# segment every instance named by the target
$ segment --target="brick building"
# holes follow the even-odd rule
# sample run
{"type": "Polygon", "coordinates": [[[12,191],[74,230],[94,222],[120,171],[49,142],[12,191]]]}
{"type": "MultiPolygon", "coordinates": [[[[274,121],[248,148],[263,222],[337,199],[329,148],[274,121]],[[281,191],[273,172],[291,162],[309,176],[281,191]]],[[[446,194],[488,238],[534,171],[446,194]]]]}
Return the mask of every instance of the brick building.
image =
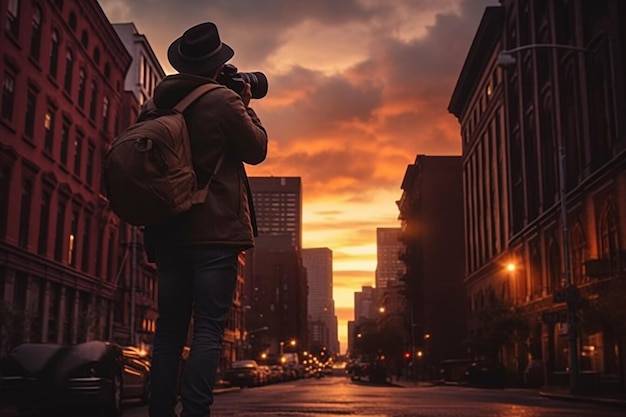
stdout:
{"type": "MultiPolygon", "coordinates": [[[[131,57],[96,1],[14,1],[0,2],[0,18],[5,29],[1,35],[0,76],[2,80],[2,98],[0,102],[0,300],[2,308],[0,328],[3,351],[24,340],[69,343],[98,338],[131,343],[130,286],[133,239],[130,228],[122,223],[108,210],[101,177],[102,158],[112,138],[124,127],[122,120],[134,120],[138,103],[133,94],[124,92],[125,77],[131,62],[131,57]]],[[[155,315],[153,307],[156,296],[155,269],[140,256],[137,263],[136,342],[147,341],[154,328],[155,315]]]]}
{"type": "MultiPolygon", "coordinates": [[[[460,120],[463,143],[467,249],[466,278],[470,311],[470,332],[474,340],[500,340],[494,353],[477,344],[475,348],[483,353],[499,356],[514,382],[520,382],[528,360],[541,361],[550,380],[542,382],[560,383],[574,367],[581,371],[580,377],[600,375],[600,383],[623,378],[626,329],[623,325],[626,260],[626,138],[623,119],[625,90],[622,74],[626,52],[626,3],[617,0],[535,2],[527,0],[502,0],[501,6],[487,8],[457,83],[449,109],[460,120]],[[496,335],[492,330],[499,323],[479,319],[499,305],[515,313],[502,319],[519,324],[512,333],[496,335]],[[565,288],[581,294],[566,302],[562,296],[565,288]],[[566,312],[573,312],[575,327],[566,322],[566,312]],[[574,335],[573,346],[567,339],[574,335]]],[[[582,386],[592,382],[581,379],[582,386]]]]}

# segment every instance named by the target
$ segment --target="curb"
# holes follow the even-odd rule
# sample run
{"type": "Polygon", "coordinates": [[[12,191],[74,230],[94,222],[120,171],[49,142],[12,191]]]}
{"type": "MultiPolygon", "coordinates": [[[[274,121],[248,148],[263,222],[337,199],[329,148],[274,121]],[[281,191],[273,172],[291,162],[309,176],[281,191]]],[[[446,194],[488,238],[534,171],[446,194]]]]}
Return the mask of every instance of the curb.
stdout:
{"type": "Polygon", "coordinates": [[[557,400],[561,400],[575,402],[581,402],[601,404],[606,405],[623,408],[626,408],[626,400],[617,399],[602,397],[579,396],[568,394],[563,394],[540,391],[539,395],[543,397],[557,400]]]}

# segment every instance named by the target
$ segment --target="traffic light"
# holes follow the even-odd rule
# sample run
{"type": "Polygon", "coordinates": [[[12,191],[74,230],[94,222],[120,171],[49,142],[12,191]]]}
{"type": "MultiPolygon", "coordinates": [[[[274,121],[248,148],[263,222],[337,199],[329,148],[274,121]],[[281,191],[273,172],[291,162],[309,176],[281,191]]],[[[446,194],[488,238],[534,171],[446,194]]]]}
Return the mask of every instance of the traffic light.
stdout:
{"type": "Polygon", "coordinates": [[[410,352],[405,352],[404,355],[405,360],[408,362],[410,361],[411,357],[411,356],[410,352]]]}

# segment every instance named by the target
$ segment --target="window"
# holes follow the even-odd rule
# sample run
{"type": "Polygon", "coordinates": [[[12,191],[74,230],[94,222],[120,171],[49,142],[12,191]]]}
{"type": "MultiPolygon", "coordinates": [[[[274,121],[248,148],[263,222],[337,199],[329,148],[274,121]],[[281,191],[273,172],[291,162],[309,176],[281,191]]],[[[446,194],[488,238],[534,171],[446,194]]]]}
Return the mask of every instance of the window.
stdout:
{"type": "Polygon", "coordinates": [[[103,98],[102,119],[103,117],[102,125],[104,133],[109,131],[108,127],[109,123],[109,101],[108,97],[104,96],[103,98]]]}
{"type": "Polygon", "coordinates": [[[64,82],[64,89],[67,94],[71,94],[72,85],[73,69],[74,59],[72,51],[69,48],[66,53],[66,62],[64,82]]]}
{"type": "Polygon", "coordinates": [[[44,117],[44,132],[45,130],[44,139],[44,147],[45,151],[52,155],[53,151],[54,126],[55,122],[55,110],[50,108],[49,108],[44,117]]]}
{"type": "Polygon", "coordinates": [[[77,177],[81,175],[82,151],[82,147],[84,135],[81,131],[77,131],[74,144],[74,173],[77,177]]]}
{"type": "Polygon", "coordinates": [[[619,234],[614,206],[610,205],[604,210],[599,223],[600,233],[600,250],[602,258],[610,260],[613,263],[617,257],[617,252],[620,246],[619,243],[619,234]]]}
{"type": "Polygon", "coordinates": [[[115,233],[112,229],[109,234],[108,248],[107,259],[107,269],[108,281],[114,283],[117,275],[115,258],[116,246],[115,237],[115,233]]]}
{"type": "Polygon", "coordinates": [[[58,341],[59,329],[59,322],[61,307],[61,285],[55,282],[50,282],[49,301],[48,328],[47,341],[51,343],[55,343],[58,341]]]}
{"type": "Polygon", "coordinates": [[[79,212],[78,208],[74,208],[72,211],[70,229],[70,233],[68,237],[68,264],[72,266],[76,266],[76,253],[75,251],[79,244],[78,239],[78,232],[79,212]]]}
{"type": "Polygon", "coordinates": [[[30,57],[38,62],[40,57],[41,43],[42,31],[41,27],[42,15],[41,8],[39,4],[35,4],[32,19],[32,28],[30,48],[30,57]]]}
{"type": "Polygon", "coordinates": [[[95,158],[95,145],[91,142],[88,143],[87,154],[86,177],[87,184],[91,186],[93,185],[94,160],[95,158]]]}
{"type": "Polygon", "coordinates": [[[79,71],[78,97],[78,104],[81,109],[84,109],[85,100],[86,86],[86,76],[85,71],[83,67],[81,67],[79,71]]]}
{"type": "Polygon", "coordinates": [[[88,48],[89,42],[89,38],[88,34],[86,30],[83,30],[81,33],[81,44],[84,48],[88,48]]]}
{"type": "Polygon", "coordinates": [[[61,142],[60,157],[60,161],[62,165],[67,166],[68,158],[69,142],[70,126],[70,122],[64,118],[62,123],[61,134],[61,142]]]}
{"type": "Polygon", "coordinates": [[[53,29],[51,36],[51,41],[49,61],[49,73],[52,78],[56,79],[58,68],[59,43],[59,37],[57,29],[53,29]]]}
{"type": "Polygon", "coordinates": [[[45,257],[47,250],[47,242],[49,230],[49,221],[50,211],[51,193],[46,190],[42,194],[40,209],[40,218],[39,233],[37,249],[37,253],[45,257]]]}
{"type": "Polygon", "coordinates": [[[94,79],[91,84],[91,99],[90,104],[89,117],[93,120],[95,120],[97,103],[97,83],[94,79]]]}
{"type": "Polygon", "coordinates": [[[67,344],[71,344],[75,342],[74,335],[74,323],[76,318],[74,312],[76,301],[76,290],[70,287],[66,287],[65,298],[65,310],[63,326],[63,343],[67,344]]]}
{"type": "Polygon", "coordinates": [[[111,69],[110,68],[110,64],[107,62],[104,67],[104,75],[106,79],[110,81],[110,73],[111,69]]]}
{"type": "Polygon", "coordinates": [[[74,31],[75,33],[77,25],[77,20],[76,15],[74,11],[71,11],[69,15],[68,22],[69,25],[73,32],[74,31]]]}
{"type": "Polygon", "coordinates": [[[54,0],[54,2],[57,8],[62,11],[63,9],[63,0],[54,0]]]}
{"type": "Polygon", "coordinates": [[[28,138],[32,139],[34,136],[34,130],[36,109],[36,105],[37,93],[30,88],[27,93],[26,108],[24,130],[24,135],[28,138]]]}
{"type": "Polygon", "coordinates": [[[4,75],[3,87],[2,96],[2,104],[0,116],[4,119],[8,121],[12,121],[13,117],[13,111],[15,91],[15,78],[13,74],[9,72],[5,72],[4,75]]]}
{"type": "Polygon", "coordinates": [[[96,64],[99,65],[100,61],[100,51],[98,47],[95,47],[94,50],[93,55],[93,59],[96,64]]]}
{"type": "Polygon", "coordinates": [[[90,256],[90,242],[91,216],[90,212],[85,212],[84,218],[83,239],[82,237],[83,245],[82,250],[81,269],[86,272],[89,272],[90,256]]]}
{"type": "Polygon", "coordinates": [[[58,261],[62,261],[63,249],[63,240],[65,225],[65,220],[66,202],[60,202],[58,208],[56,223],[55,242],[54,255],[54,259],[58,261]]]}
{"type": "Polygon", "coordinates": [[[13,37],[17,38],[19,34],[19,22],[20,4],[20,0],[9,0],[8,4],[6,29],[13,37]]]}
{"type": "Polygon", "coordinates": [[[33,183],[31,179],[24,179],[22,186],[22,191],[20,211],[20,218],[18,240],[18,246],[22,248],[27,248],[29,231],[31,209],[32,199],[33,183]]]}
{"type": "Polygon", "coordinates": [[[11,172],[9,167],[5,166],[0,168],[0,238],[4,237],[6,233],[8,218],[8,208],[9,196],[10,176],[11,172]]]}

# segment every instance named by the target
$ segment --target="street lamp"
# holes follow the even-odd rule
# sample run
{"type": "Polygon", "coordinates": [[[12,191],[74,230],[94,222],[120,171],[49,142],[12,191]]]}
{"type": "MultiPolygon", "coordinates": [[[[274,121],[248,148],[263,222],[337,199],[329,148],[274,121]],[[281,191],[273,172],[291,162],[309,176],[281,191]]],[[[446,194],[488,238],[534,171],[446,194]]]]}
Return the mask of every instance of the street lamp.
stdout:
{"type": "MultiPolygon", "coordinates": [[[[569,246],[568,219],[567,215],[566,186],[566,155],[564,141],[557,122],[558,133],[557,134],[559,158],[559,193],[562,229],[564,273],[566,292],[569,294],[578,294],[577,289],[571,278],[569,257],[570,253],[569,246]]],[[[576,319],[577,299],[572,299],[576,297],[568,297],[565,299],[567,307],[568,340],[570,371],[569,380],[570,388],[570,392],[575,393],[578,387],[578,376],[579,376],[576,319]]],[[[555,49],[564,49],[583,53],[594,52],[590,49],[567,45],[547,43],[545,44],[532,44],[520,46],[509,50],[502,50],[496,61],[497,65],[504,68],[517,64],[517,60],[514,54],[525,50],[542,48],[555,49]]],[[[512,270],[509,265],[507,267],[510,271],[514,271],[514,264],[512,270]]]]}

